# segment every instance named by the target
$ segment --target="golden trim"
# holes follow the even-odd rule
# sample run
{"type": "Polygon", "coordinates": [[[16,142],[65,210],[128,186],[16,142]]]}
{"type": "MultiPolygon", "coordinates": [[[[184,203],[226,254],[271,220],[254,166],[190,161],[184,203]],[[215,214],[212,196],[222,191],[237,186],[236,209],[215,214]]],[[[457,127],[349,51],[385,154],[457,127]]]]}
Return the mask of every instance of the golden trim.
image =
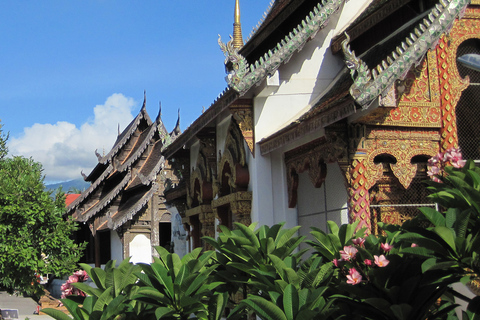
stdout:
{"type": "Polygon", "coordinates": [[[480,0],[471,0],[471,5],[480,5],[480,0]]]}

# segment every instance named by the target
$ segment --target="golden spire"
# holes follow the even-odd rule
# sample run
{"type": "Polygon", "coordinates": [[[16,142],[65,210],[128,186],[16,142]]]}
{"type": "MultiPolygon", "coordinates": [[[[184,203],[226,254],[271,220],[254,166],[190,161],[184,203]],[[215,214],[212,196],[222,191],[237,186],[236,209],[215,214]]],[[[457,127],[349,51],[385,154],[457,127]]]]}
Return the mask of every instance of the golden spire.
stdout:
{"type": "Polygon", "coordinates": [[[239,49],[243,46],[243,42],[241,26],[240,17],[240,11],[239,0],[235,0],[234,24],[233,41],[233,46],[235,49],[239,49]]]}

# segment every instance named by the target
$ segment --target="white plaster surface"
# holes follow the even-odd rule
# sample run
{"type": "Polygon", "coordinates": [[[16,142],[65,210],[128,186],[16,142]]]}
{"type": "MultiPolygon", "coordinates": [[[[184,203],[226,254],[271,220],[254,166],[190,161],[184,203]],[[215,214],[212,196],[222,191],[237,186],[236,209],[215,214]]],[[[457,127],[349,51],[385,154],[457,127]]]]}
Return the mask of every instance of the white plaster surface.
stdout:
{"type": "Polygon", "coordinates": [[[120,237],[119,237],[117,232],[113,230],[110,231],[111,252],[111,260],[116,260],[118,265],[122,260],[123,262],[123,246],[120,237]]]}
{"type": "MultiPolygon", "coordinates": [[[[302,226],[299,232],[300,235],[304,235],[313,240],[313,238],[310,234],[310,227],[316,227],[328,233],[327,221],[334,221],[339,225],[348,222],[347,203],[347,192],[343,183],[344,179],[341,171],[337,164],[327,164],[327,174],[326,179],[320,188],[314,188],[313,184],[310,179],[307,171],[299,174],[299,183],[297,193],[297,201],[298,225],[302,226]]],[[[304,244],[301,248],[309,247],[304,244]]]]}
{"type": "Polygon", "coordinates": [[[129,243],[129,250],[131,258],[130,261],[135,264],[140,263],[152,263],[152,248],[150,240],[144,235],[138,235],[129,243]]]}

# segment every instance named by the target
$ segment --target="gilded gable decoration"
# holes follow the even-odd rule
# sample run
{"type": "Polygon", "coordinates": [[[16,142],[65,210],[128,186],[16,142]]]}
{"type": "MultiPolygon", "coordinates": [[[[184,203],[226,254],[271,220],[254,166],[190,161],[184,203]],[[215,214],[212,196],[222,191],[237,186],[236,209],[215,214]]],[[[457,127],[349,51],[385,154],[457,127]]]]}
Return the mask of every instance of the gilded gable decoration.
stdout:
{"type": "Polygon", "coordinates": [[[465,9],[470,0],[445,0],[438,3],[432,10],[426,19],[415,28],[415,32],[408,37],[398,46],[394,52],[373,69],[370,69],[360,58],[356,57],[355,52],[350,49],[348,35],[342,44],[347,66],[351,71],[354,82],[350,89],[350,93],[357,103],[366,108],[379,96],[384,94],[398,78],[403,78],[413,64],[418,64],[428,50],[432,48],[436,45],[443,33],[448,32],[454,21],[465,9]]]}
{"type": "Polygon", "coordinates": [[[336,135],[332,135],[327,138],[323,137],[301,146],[285,153],[285,161],[287,172],[287,179],[288,191],[289,207],[294,208],[297,203],[298,174],[307,170],[311,181],[315,188],[320,188],[326,178],[327,172],[326,164],[336,162],[341,158],[346,156],[346,150],[347,144],[336,135]]]}

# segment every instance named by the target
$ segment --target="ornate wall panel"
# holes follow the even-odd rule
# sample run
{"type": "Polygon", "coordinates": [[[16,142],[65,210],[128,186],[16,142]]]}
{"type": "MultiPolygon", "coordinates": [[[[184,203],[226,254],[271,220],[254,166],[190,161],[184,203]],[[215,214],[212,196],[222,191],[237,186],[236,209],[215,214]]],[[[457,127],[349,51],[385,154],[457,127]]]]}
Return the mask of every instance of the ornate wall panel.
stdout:
{"type": "Polygon", "coordinates": [[[327,173],[326,168],[326,163],[336,162],[341,158],[346,156],[347,145],[345,141],[340,138],[336,135],[333,135],[328,138],[324,137],[318,139],[299,147],[285,153],[285,161],[287,172],[287,178],[289,205],[290,208],[294,208],[297,203],[298,174],[307,170],[311,181],[315,188],[320,188],[324,181],[327,173]]]}
{"type": "Polygon", "coordinates": [[[429,51],[426,57],[421,64],[412,67],[403,80],[397,80],[388,93],[386,97],[382,97],[381,104],[387,107],[380,107],[355,122],[372,125],[412,127],[441,127],[441,115],[440,94],[437,63],[436,55],[435,51],[429,51]]]}
{"type": "Polygon", "coordinates": [[[388,164],[392,172],[392,176],[404,190],[409,188],[412,181],[417,174],[419,168],[411,160],[416,156],[425,156],[430,157],[435,155],[439,149],[440,135],[435,131],[399,129],[389,129],[369,128],[365,126],[355,125],[350,128],[350,147],[352,152],[350,156],[350,164],[343,167],[348,182],[349,206],[350,221],[360,221],[359,228],[364,227],[371,231],[375,228],[376,220],[372,221],[372,213],[370,208],[371,190],[384,176],[384,165],[380,160],[376,160],[376,156],[385,156],[395,159],[388,164]]]}
{"type": "Polygon", "coordinates": [[[215,216],[221,224],[231,228],[233,227],[233,222],[239,222],[246,225],[251,224],[251,205],[252,195],[250,191],[247,191],[250,177],[248,167],[246,161],[246,154],[244,144],[244,136],[241,129],[235,120],[232,118],[227,135],[223,155],[219,154],[220,159],[218,165],[217,175],[213,177],[213,193],[214,199],[212,202],[212,208],[215,216]]]}
{"type": "Polygon", "coordinates": [[[442,137],[442,143],[441,145],[442,151],[452,147],[458,147],[458,138],[457,133],[455,109],[462,92],[469,84],[469,78],[462,79],[459,74],[456,65],[456,55],[458,47],[463,41],[473,38],[480,38],[480,20],[480,10],[477,8],[468,8],[464,19],[456,20],[448,36],[442,37],[437,47],[437,52],[440,78],[440,84],[442,108],[442,127],[441,131],[442,137]]]}

